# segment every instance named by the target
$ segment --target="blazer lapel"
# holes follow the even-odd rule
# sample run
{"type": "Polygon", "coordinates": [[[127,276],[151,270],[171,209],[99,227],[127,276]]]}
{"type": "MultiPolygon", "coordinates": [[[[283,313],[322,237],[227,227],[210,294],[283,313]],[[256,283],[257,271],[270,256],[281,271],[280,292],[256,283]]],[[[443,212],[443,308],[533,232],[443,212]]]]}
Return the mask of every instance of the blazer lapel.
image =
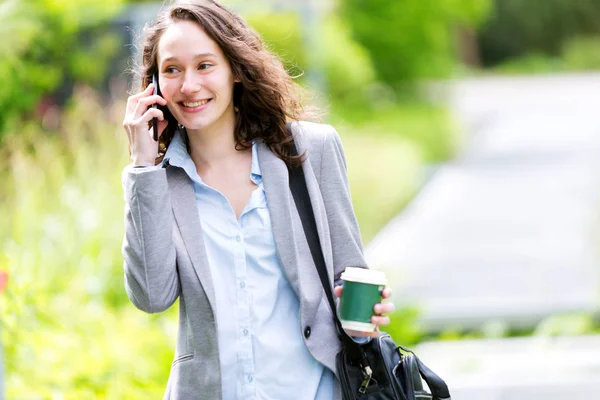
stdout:
{"type": "Polygon", "coordinates": [[[298,276],[298,255],[297,242],[292,224],[294,214],[296,210],[289,188],[289,180],[288,171],[285,163],[269,150],[265,143],[257,143],[258,157],[264,188],[266,194],[273,233],[275,239],[276,247],[283,270],[294,291],[301,299],[298,276]]]}
{"type": "Polygon", "coordinates": [[[216,303],[213,284],[205,248],[202,229],[197,207],[193,186],[191,181],[183,169],[171,166],[167,168],[167,175],[171,192],[171,199],[174,215],[178,225],[186,248],[191,259],[192,264],[202,287],[208,299],[214,315],[216,316],[216,303]]]}

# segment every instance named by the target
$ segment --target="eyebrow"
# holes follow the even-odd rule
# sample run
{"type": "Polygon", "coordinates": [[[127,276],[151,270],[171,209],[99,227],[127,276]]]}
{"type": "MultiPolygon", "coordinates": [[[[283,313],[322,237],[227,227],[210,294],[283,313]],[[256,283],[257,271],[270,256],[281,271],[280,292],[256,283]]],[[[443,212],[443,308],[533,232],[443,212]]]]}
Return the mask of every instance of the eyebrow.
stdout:
{"type": "MultiPolygon", "coordinates": [[[[193,58],[193,59],[211,57],[217,57],[215,53],[209,52],[204,52],[206,53],[202,53],[196,54],[193,58]]],[[[177,57],[173,56],[169,56],[169,57],[163,59],[162,62],[163,63],[177,60],[177,57]]]]}

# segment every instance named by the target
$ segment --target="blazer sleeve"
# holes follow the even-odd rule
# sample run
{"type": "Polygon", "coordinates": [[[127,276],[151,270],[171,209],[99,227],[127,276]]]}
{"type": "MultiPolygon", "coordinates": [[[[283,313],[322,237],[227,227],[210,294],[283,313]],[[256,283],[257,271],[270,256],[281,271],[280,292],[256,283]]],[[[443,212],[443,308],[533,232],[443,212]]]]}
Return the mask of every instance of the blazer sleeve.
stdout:
{"type": "Polygon", "coordinates": [[[124,263],[125,285],[127,294],[133,304],[141,310],[150,313],[162,312],[170,307],[179,295],[180,287],[176,264],[176,254],[173,244],[173,217],[165,169],[148,169],[136,170],[129,166],[123,172],[122,179],[125,201],[125,233],[122,248],[124,263]]]}
{"type": "Polygon", "coordinates": [[[333,127],[327,125],[328,131],[324,136],[319,175],[320,179],[320,187],[325,207],[331,238],[335,285],[341,285],[341,273],[348,267],[360,267],[367,268],[363,253],[363,247],[358,223],[353,208],[349,186],[345,155],[340,137],[333,127]]]}

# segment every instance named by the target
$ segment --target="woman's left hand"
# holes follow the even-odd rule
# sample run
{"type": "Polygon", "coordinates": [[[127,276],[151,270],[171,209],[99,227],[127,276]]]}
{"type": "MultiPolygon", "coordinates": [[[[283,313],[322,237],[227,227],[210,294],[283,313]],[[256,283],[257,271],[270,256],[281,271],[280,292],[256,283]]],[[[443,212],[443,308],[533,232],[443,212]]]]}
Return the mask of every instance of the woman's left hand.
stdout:
{"type": "MultiPolygon", "coordinates": [[[[374,307],[374,314],[371,318],[371,323],[376,325],[374,332],[364,332],[345,329],[346,333],[351,336],[358,337],[364,337],[366,336],[376,338],[379,334],[379,326],[384,326],[390,324],[390,317],[381,314],[387,314],[393,312],[395,308],[393,303],[389,302],[384,303],[382,302],[376,304],[374,307]]],[[[391,298],[392,292],[391,288],[386,287],[382,292],[383,299],[391,298]]],[[[334,295],[339,298],[342,294],[343,288],[341,285],[334,288],[334,295]]]]}

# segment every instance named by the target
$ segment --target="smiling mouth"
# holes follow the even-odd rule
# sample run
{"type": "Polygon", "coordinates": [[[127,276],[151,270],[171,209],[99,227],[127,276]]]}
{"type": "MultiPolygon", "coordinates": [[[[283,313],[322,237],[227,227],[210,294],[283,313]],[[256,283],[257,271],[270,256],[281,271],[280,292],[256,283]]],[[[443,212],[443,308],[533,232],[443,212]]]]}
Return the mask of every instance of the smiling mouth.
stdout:
{"type": "Polygon", "coordinates": [[[193,102],[181,102],[181,104],[185,107],[189,108],[193,108],[201,106],[206,104],[212,99],[206,99],[202,100],[193,102]]]}

